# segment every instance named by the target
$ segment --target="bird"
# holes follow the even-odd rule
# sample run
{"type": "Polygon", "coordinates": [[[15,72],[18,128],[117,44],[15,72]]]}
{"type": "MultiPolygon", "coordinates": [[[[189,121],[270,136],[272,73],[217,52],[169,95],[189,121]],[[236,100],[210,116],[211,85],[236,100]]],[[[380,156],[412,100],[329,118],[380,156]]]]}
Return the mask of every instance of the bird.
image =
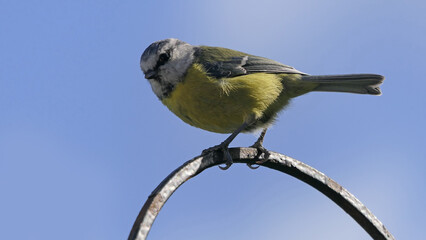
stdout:
{"type": "Polygon", "coordinates": [[[175,38],[169,38],[154,42],[145,49],[140,58],[140,66],[154,93],[167,108],[187,124],[210,132],[231,134],[221,143],[204,151],[202,153],[219,150],[223,151],[225,165],[221,169],[226,170],[232,165],[233,161],[228,149],[229,145],[240,132],[252,132],[262,130],[260,135],[256,142],[251,146],[257,149],[259,153],[264,153],[264,159],[248,165],[252,168],[267,161],[270,154],[268,150],[262,145],[266,131],[275,121],[277,114],[288,106],[291,99],[310,92],[342,92],[375,95],[381,95],[380,86],[384,80],[383,75],[373,74],[310,75],[292,67],[270,59],[222,47],[202,46],[195,46],[175,38]]]}

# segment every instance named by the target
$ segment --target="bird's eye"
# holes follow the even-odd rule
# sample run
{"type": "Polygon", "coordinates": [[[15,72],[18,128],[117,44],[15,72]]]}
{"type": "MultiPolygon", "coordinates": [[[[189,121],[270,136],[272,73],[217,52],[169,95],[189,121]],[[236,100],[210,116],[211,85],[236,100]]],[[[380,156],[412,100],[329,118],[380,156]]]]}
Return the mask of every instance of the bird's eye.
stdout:
{"type": "Polygon", "coordinates": [[[169,60],[170,56],[168,53],[163,53],[161,54],[160,54],[158,62],[158,65],[162,65],[164,64],[169,60]]]}

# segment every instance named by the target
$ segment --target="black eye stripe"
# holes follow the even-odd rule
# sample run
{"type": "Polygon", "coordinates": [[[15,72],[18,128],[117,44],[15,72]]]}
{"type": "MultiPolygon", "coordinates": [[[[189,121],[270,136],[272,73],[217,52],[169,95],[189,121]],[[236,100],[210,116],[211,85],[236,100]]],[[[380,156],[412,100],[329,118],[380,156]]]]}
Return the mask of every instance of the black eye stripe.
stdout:
{"type": "Polygon", "coordinates": [[[170,51],[167,51],[167,52],[160,54],[157,62],[155,66],[152,70],[152,71],[157,72],[158,72],[158,68],[166,63],[170,58],[170,51]]]}
{"type": "Polygon", "coordinates": [[[163,53],[159,56],[159,60],[158,61],[160,65],[162,65],[167,61],[169,60],[170,56],[168,53],[163,53]]]}
{"type": "Polygon", "coordinates": [[[158,69],[158,68],[166,63],[170,58],[170,54],[171,53],[168,52],[160,54],[159,58],[156,65],[154,69],[158,69]]]}

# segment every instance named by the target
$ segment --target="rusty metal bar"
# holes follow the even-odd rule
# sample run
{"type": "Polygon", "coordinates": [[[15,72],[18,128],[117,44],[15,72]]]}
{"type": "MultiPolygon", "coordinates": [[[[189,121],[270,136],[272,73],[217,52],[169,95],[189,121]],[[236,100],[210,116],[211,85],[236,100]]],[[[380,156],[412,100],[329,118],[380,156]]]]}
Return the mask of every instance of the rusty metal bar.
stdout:
{"type": "MultiPolygon", "coordinates": [[[[353,195],[337,183],[319,171],[299,161],[287,156],[274,152],[270,152],[269,161],[261,165],[290,175],[310,185],[325,195],[333,201],[352,217],[373,239],[394,240],[394,238],[381,222],[353,195]]],[[[206,155],[200,156],[186,162],[180,167],[172,172],[168,177],[164,179],[148,198],[141,210],[135,222],[128,238],[130,240],[145,240],[156,217],[164,204],[177,188],[189,179],[197,175],[206,169],[224,163],[222,153],[220,152],[211,152],[206,155]]],[[[252,148],[231,148],[230,153],[235,163],[253,163],[257,158],[257,150],[252,148]]]]}

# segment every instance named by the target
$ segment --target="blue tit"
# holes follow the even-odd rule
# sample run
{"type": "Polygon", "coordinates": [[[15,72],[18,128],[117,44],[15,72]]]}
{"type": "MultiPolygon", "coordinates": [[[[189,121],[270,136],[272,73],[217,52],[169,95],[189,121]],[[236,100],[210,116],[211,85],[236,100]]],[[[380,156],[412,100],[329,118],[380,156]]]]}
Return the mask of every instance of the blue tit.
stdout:
{"type": "Polygon", "coordinates": [[[320,91],[343,92],[376,95],[381,95],[379,86],[384,80],[384,76],[373,74],[323,75],[315,76],[301,72],[290,66],[262,57],[252,55],[226,48],[205,46],[194,46],[177,39],[165,39],[151,44],[142,54],[140,64],[142,70],[150,84],[154,93],[165,106],[186,123],[205,130],[218,133],[232,133],[224,142],[208,150],[222,149],[227,166],[222,169],[228,169],[232,163],[232,159],[228,151],[228,147],[232,140],[241,132],[248,132],[263,129],[259,138],[253,146],[267,157],[269,152],[263,147],[263,140],[266,130],[274,121],[278,113],[286,107],[292,98],[314,91],[320,91]]]}

